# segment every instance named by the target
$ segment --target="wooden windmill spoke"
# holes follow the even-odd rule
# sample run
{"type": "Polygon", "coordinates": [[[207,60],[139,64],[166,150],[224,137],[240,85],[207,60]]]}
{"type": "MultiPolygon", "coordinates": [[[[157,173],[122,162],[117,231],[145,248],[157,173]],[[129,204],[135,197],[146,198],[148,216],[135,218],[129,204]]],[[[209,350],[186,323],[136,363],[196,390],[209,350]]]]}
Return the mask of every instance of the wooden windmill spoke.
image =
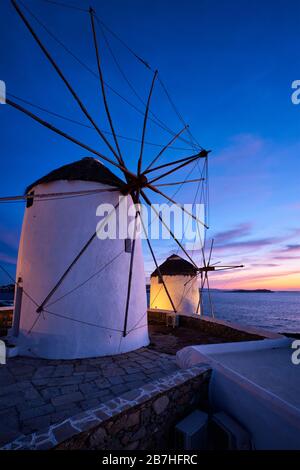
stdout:
{"type": "MultiPolygon", "coordinates": [[[[126,302],[125,313],[123,331],[123,337],[126,337],[127,333],[128,314],[129,310],[130,298],[131,294],[132,282],[133,264],[135,251],[136,239],[137,223],[137,219],[139,215],[139,211],[137,209],[135,216],[134,227],[134,231],[131,251],[130,258],[129,272],[127,290],[126,302]]],[[[137,199],[138,201],[138,196],[137,199]]]]}
{"type": "Polygon", "coordinates": [[[207,265],[209,266],[210,264],[212,253],[214,241],[214,239],[212,239],[211,244],[209,256],[207,265]]]}
{"type": "Polygon", "coordinates": [[[180,169],[201,158],[206,158],[208,153],[208,151],[202,150],[200,153],[185,161],[178,166],[174,168],[173,168],[167,172],[162,174],[150,181],[151,184],[159,180],[164,177],[165,177],[180,169]]]}
{"type": "Polygon", "coordinates": [[[190,183],[200,182],[205,180],[205,178],[197,178],[199,179],[183,180],[185,181],[176,182],[166,183],[158,184],[154,187],[163,187],[181,185],[185,184],[190,183]]]}
{"type": "Polygon", "coordinates": [[[182,245],[179,241],[175,236],[171,229],[168,226],[162,218],[158,211],[156,210],[147,196],[144,192],[144,191],[141,190],[141,194],[143,198],[146,202],[153,210],[156,214],[159,219],[168,231],[174,240],[182,250],[184,253],[189,259],[193,265],[197,268],[197,267],[194,261],[182,245]]]}
{"type": "Polygon", "coordinates": [[[194,160],[195,158],[198,154],[196,155],[191,155],[193,156],[186,157],[173,161],[163,164],[151,169],[144,171],[144,173],[145,175],[151,172],[156,171],[160,169],[178,164],[183,162],[187,162],[190,160],[194,160]]]}
{"type": "Polygon", "coordinates": [[[151,98],[154,86],[155,81],[158,73],[159,72],[155,71],[152,81],[149,94],[148,97],[144,118],[142,136],[141,143],[140,154],[138,162],[138,174],[140,174],[141,173],[142,161],[144,146],[145,136],[147,123],[151,98]]]}
{"type": "Polygon", "coordinates": [[[106,189],[101,189],[74,191],[68,191],[52,193],[31,193],[19,195],[0,197],[0,203],[11,202],[15,202],[28,200],[28,199],[36,201],[46,201],[55,199],[79,197],[80,196],[85,196],[98,194],[104,192],[114,192],[121,191],[117,188],[104,188],[106,189]]]}
{"type": "Polygon", "coordinates": [[[120,198],[118,202],[114,207],[102,221],[100,225],[88,240],[80,251],[61,276],[55,285],[40,305],[37,309],[37,313],[41,313],[45,306],[69,273],[95,238],[96,238],[97,234],[103,227],[107,222],[111,216],[119,206],[121,202],[126,196],[123,196],[123,198],[120,198]]]}
{"type": "Polygon", "coordinates": [[[245,266],[243,265],[237,265],[235,266],[223,266],[217,267],[217,268],[213,270],[216,271],[222,271],[235,269],[239,268],[243,268],[245,266]]]}
{"type": "Polygon", "coordinates": [[[7,98],[6,103],[18,110],[27,115],[37,122],[41,124],[45,127],[60,135],[70,141],[94,154],[113,165],[118,168],[131,178],[136,179],[135,175],[125,168],[109,158],[105,156],[101,153],[97,151],[61,130],[54,126],[20,105],[7,98]]]}
{"type": "MultiPolygon", "coordinates": [[[[71,56],[75,60],[86,70],[94,77],[97,79],[99,78],[97,74],[84,62],[67,47],[61,40],[57,38],[41,20],[29,9],[28,5],[22,4],[23,8],[30,14],[56,43],[65,50],[65,52],[71,56]]],[[[139,114],[144,115],[144,110],[139,108],[129,100],[112,87],[106,82],[104,81],[105,84],[108,89],[122,100],[139,114]]],[[[149,114],[151,113],[153,117],[151,118],[149,115],[149,120],[162,129],[172,135],[177,134],[171,129],[162,121],[150,110],[149,114]]],[[[97,19],[98,23],[107,28],[100,19],[99,19],[95,13],[95,18],[97,19]]],[[[191,145],[190,141],[181,137],[179,139],[187,144],[191,145]]],[[[139,100],[145,105],[145,104],[139,96],[139,100]]],[[[107,38],[105,34],[105,38],[107,45],[108,43],[107,38]]]]}
{"type": "Polygon", "coordinates": [[[174,312],[175,313],[177,312],[176,308],[170,294],[168,290],[165,282],[162,275],[153,250],[152,246],[148,237],[144,222],[141,215],[140,214],[140,218],[142,226],[146,239],[149,249],[156,267],[157,271],[158,271],[159,279],[161,279],[163,286],[171,304],[174,312]]]}
{"type": "Polygon", "coordinates": [[[94,11],[91,7],[89,10],[90,14],[92,30],[95,50],[98,70],[101,88],[104,105],[112,134],[116,147],[118,155],[118,160],[121,165],[125,166],[117,138],[114,128],[106,96],[102,69],[101,64],[101,59],[98,44],[96,31],[94,19],[94,11]]]}
{"type": "Polygon", "coordinates": [[[17,4],[16,0],[11,0],[14,7],[22,20],[39,46],[62,80],[78,104],[80,108],[87,118],[91,123],[105,143],[114,155],[119,162],[118,155],[108,140],[103,133],[99,128],[76,93],[71,85],[46,48],[41,41],[17,4]]]}
{"type": "Polygon", "coordinates": [[[148,166],[144,172],[145,173],[147,173],[153,165],[161,156],[174,142],[188,127],[187,125],[173,137],[160,151],[158,154],[152,161],[148,166]]]}
{"type": "Polygon", "coordinates": [[[160,190],[148,183],[147,187],[153,191],[161,195],[169,201],[176,205],[177,206],[185,213],[191,217],[202,225],[206,228],[208,228],[208,227],[204,222],[199,219],[194,215],[185,209],[182,205],[178,203],[174,200],[165,194],[160,190]]]}
{"type": "MultiPolygon", "coordinates": [[[[96,15],[95,16],[98,22],[101,26],[104,37],[116,64],[124,79],[124,73],[114,55],[111,50],[107,37],[103,30],[105,29],[113,36],[139,61],[145,65],[147,69],[153,71],[152,67],[150,67],[148,63],[137,54],[113,31],[96,15]]],[[[174,131],[168,128],[168,127],[153,111],[149,110],[149,114],[153,115],[153,119],[152,117],[147,118],[163,129],[173,135],[175,135],[174,131]]],[[[142,104],[145,105],[144,101],[139,95],[126,76],[125,80],[133,92],[142,104]]],[[[169,101],[171,101],[170,95],[167,90],[165,86],[159,77],[159,80],[167,96],[169,101]]],[[[129,102],[129,104],[135,108],[139,113],[143,114],[143,112],[137,108],[133,104],[129,102]]],[[[190,145],[191,145],[191,141],[180,137],[180,139],[190,145]]],[[[173,100],[171,104],[173,109],[175,108],[173,100]]],[[[183,121],[182,116],[179,120],[183,121]]],[[[176,110],[176,111],[178,115],[178,111],[176,110]]]]}

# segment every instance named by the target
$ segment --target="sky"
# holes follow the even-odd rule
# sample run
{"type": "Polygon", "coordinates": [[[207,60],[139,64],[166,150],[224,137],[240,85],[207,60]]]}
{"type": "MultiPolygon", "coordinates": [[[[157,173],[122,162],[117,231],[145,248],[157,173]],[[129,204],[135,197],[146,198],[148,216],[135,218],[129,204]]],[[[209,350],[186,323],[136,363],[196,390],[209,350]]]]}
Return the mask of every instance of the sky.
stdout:
{"type": "MultiPolygon", "coordinates": [[[[213,262],[244,264],[245,268],[232,271],[222,271],[211,276],[211,286],[217,288],[267,288],[277,290],[300,290],[300,200],[299,196],[300,170],[300,107],[291,102],[292,82],[300,78],[299,23],[300,5],[298,1],[197,0],[93,0],[92,5],[100,19],[114,31],[142,58],[159,71],[159,75],[198,142],[211,152],[209,156],[209,186],[210,190],[209,229],[207,233],[207,249],[214,238],[213,262]]],[[[9,0],[0,0],[1,27],[0,32],[1,56],[0,63],[0,80],[5,81],[8,93],[85,124],[85,119],[18,16],[9,0]]],[[[91,2],[83,0],[65,0],[60,2],[76,8],[56,5],[47,0],[23,0],[19,7],[26,6],[38,19],[39,23],[24,9],[32,24],[103,129],[109,130],[100,101],[99,81],[52,38],[42,27],[41,22],[90,69],[97,71],[88,14],[86,10],[91,2]]],[[[1,171],[0,176],[1,196],[22,194],[28,184],[55,168],[88,155],[86,151],[43,128],[7,105],[0,105],[1,171]]],[[[14,276],[24,207],[23,203],[0,204],[0,263],[14,276]]],[[[117,61],[139,96],[146,100],[152,77],[151,73],[114,37],[106,30],[106,37],[117,61]]],[[[118,134],[140,139],[143,117],[108,89],[108,98],[118,134]]],[[[143,105],[122,76],[102,36],[102,61],[106,81],[141,110],[143,105]]],[[[92,129],[38,111],[39,115],[109,156],[107,149],[92,129]]],[[[183,124],[168,101],[160,84],[156,83],[150,110],[177,133],[183,124]]],[[[131,170],[135,170],[140,144],[120,139],[126,162],[131,170]]],[[[149,121],[146,138],[148,142],[164,145],[171,138],[169,134],[149,121]]],[[[170,149],[162,158],[163,162],[191,154],[191,144],[177,140],[175,149],[170,149]]],[[[178,248],[175,243],[155,242],[154,246],[160,263],[178,248]]],[[[195,188],[192,184],[184,186],[177,195],[177,201],[190,203],[194,200],[195,188]]],[[[149,162],[157,154],[159,147],[146,144],[144,162],[149,162]]],[[[145,249],[145,267],[148,276],[154,266],[145,249]]],[[[9,283],[9,279],[0,273],[0,284],[9,283]]],[[[164,190],[170,197],[175,189],[171,187],[164,190]]],[[[186,168],[174,180],[187,174],[186,168]]]]}

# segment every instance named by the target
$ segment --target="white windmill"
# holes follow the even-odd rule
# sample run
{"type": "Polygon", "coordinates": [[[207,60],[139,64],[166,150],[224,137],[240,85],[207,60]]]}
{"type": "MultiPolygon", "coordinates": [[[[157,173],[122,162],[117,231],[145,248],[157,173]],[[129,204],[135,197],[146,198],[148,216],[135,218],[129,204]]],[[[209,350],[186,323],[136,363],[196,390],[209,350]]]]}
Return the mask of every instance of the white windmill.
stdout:
{"type": "MultiPolygon", "coordinates": [[[[145,313],[147,308],[145,294],[143,257],[140,238],[135,241],[135,254],[132,269],[132,289],[128,311],[127,334],[123,338],[125,304],[127,286],[125,280],[128,276],[132,247],[129,239],[97,239],[95,229],[101,230],[101,222],[97,225],[96,210],[102,204],[109,204],[113,207],[117,207],[114,217],[118,220],[118,211],[123,210],[119,203],[121,197],[120,188],[125,184],[95,158],[86,158],[64,166],[53,171],[32,184],[26,190],[28,196],[20,242],[17,270],[17,278],[22,285],[23,291],[30,292],[30,298],[23,295],[19,310],[15,312],[14,330],[18,332],[18,344],[21,354],[32,354],[43,357],[64,359],[114,354],[125,352],[147,345],[149,341],[145,313]],[[42,200],[33,196],[43,194],[42,200]],[[54,193],[62,196],[53,197],[54,193]],[[82,197],[74,197],[82,193],[82,197]]],[[[131,196],[127,194],[127,205],[133,204],[131,196]]]]}
{"type": "MultiPolygon", "coordinates": [[[[207,163],[208,151],[194,143],[194,155],[156,166],[154,164],[182,133],[188,129],[186,125],[164,146],[147,167],[143,170],[143,156],[151,96],[158,73],[154,71],[149,94],[145,107],[140,149],[135,173],[126,166],[119,144],[108,105],[95,24],[96,15],[93,9],[89,11],[102,97],[113,140],[113,145],[91,115],[73,87],[42,42],[16,1],[12,0],[13,6],[42,51],[112,156],[108,157],[101,152],[46,121],[8,96],[7,104],[30,117],[35,121],[87,151],[94,156],[120,170],[125,177],[123,182],[95,158],[84,159],[59,168],[32,184],[24,196],[5,199],[27,199],[25,214],[18,258],[14,322],[13,331],[23,353],[50,358],[69,358],[99,356],[129,351],[148,344],[148,336],[145,279],[140,240],[136,236],[139,219],[146,233],[139,209],[141,199],[151,206],[150,191],[158,194],[179,207],[197,222],[205,224],[157,187],[156,182],[201,159],[207,163]],[[129,205],[136,204],[132,242],[126,245],[123,240],[112,240],[98,241],[95,225],[95,209],[102,201],[111,203],[115,210],[119,209],[119,196],[129,199],[129,205]],[[164,168],[167,170],[150,180],[149,174],[164,168]]],[[[158,212],[159,219],[188,259],[196,269],[196,264],[158,212]]],[[[147,242],[159,275],[160,271],[149,238],[147,242]]],[[[183,181],[187,183],[204,180],[200,178],[183,181]]],[[[163,288],[170,299],[167,285],[163,282],[163,288]]]]}

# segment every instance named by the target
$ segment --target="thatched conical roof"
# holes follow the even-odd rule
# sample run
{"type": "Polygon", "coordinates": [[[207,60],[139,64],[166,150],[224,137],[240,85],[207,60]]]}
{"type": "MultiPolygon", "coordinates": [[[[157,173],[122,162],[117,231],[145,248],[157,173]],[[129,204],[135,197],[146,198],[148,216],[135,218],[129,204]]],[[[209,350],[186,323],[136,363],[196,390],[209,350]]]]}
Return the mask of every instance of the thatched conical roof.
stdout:
{"type": "Polygon", "coordinates": [[[39,184],[48,183],[60,180],[65,180],[69,181],[76,180],[97,182],[115,187],[122,187],[125,183],[98,160],[92,157],[85,157],[85,158],[63,166],[56,169],[47,174],[28,186],[26,189],[26,193],[30,192],[33,188],[39,184]]]}
{"type": "MultiPolygon", "coordinates": [[[[174,254],[166,259],[166,261],[159,266],[160,271],[162,275],[174,276],[179,275],[184,275],[193,276],[197,274],[197,270],[195,266],[188,261],[184,259],[177,255],[174,254]]],[[[159,276],[157,268],[151,275],[151,277],[159,276]]]]}

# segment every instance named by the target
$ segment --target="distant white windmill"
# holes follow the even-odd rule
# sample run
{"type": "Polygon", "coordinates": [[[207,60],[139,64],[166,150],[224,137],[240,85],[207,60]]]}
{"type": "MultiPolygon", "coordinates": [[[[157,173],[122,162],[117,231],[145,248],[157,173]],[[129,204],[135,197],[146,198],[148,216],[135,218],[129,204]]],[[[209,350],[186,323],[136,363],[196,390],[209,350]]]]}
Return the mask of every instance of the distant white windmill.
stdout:
{"type": "Polygon", "coordinates": [[[212,240],[209,258],[207,264],[205,261],[204,249],[203,254],[204,265],[199,267],[182,258],[176,254],[173,254],[152,273],[150,279],[150,308],[157,309],[168,310],[187,315],[204,314],[203,299],[203,293],[206,282],[210,308],[210,315],[214,317],[214,312],[208,277],[208,272],[213,272],[239,268],[243,268],[243,265],[235,266],[217,266],[210,264],[213,244],[212,240]],[[166,289],[162,288],[165,284],[166,289]]]}
{"type": "Polygon", "coordinates": [[[193,314],[197,311],[199,300],[199,291],[197,275],[197,268],[191,263],[174,253],[163,263],[151,274],[150,281],[150,309],[156,309],[169,310],[179,312],[186,314],[193,314]],[[166,291],[163,287],[163,281],[168,289],[166,291]],[[189,282],[188,288],[185,286],[189,282]]]}

